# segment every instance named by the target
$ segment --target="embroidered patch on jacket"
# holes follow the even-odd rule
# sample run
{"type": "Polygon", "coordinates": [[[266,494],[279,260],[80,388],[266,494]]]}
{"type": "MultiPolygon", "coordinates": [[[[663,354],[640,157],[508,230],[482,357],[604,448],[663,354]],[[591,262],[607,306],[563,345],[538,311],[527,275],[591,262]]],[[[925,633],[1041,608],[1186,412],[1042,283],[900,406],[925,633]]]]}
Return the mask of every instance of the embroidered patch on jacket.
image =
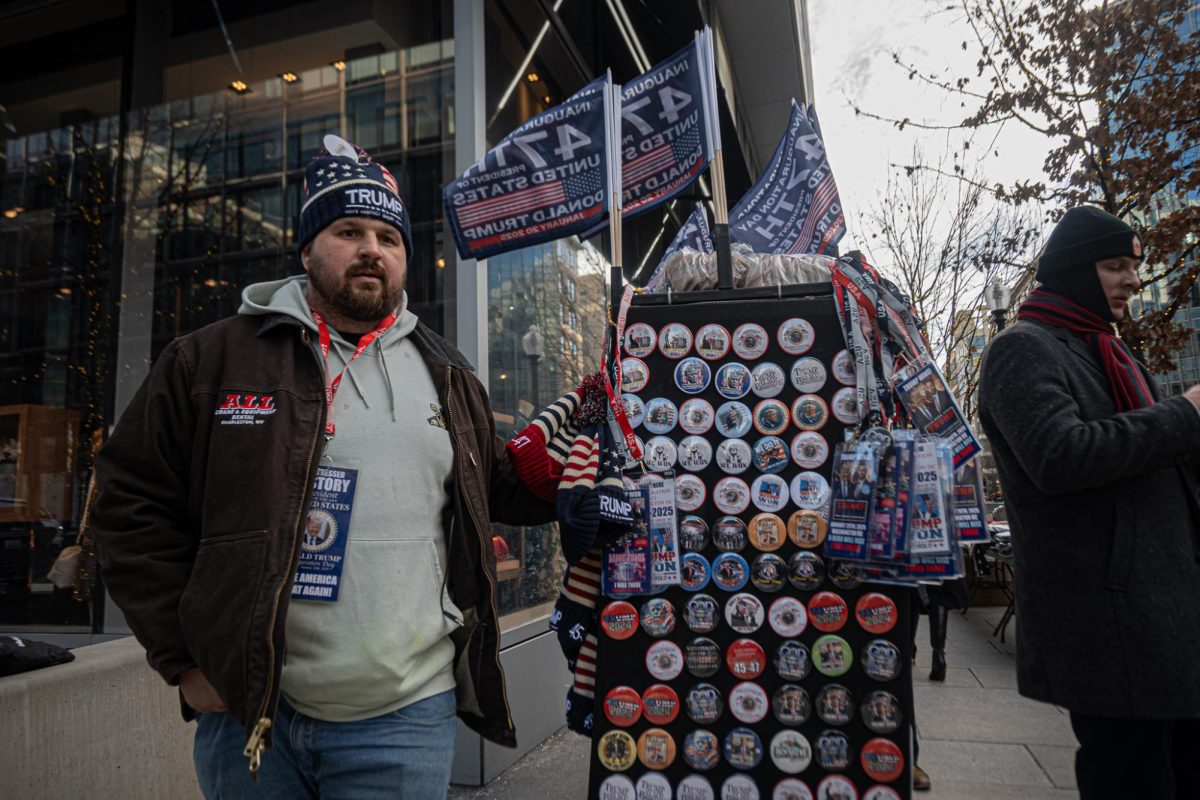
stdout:
{"type": "Polygon", "coordinates": [[[263,425],[271,415],[275,414],[277,410],[273,395],[261,394],[227,393],[224,400],[215,411],[214,416],[220,418],[220,425],[263,425]]]}
{"type": "Polygon", "coordinates": [[[429,406],[434,413],[431,417],[427,418],[427,422],[432,426],[444,429],[447,429],[442,409],[437,403],[430,403],[429,406]]]}

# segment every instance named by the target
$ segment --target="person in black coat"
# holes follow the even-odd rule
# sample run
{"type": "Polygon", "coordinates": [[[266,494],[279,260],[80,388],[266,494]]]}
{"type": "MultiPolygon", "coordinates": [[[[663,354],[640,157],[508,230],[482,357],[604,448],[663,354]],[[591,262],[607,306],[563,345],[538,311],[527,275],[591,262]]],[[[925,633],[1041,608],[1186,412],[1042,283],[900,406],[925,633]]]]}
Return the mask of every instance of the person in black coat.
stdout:
{"type": "Polygon", "coordinates": [[[1018,688],[1023,695],[1067,708],[1079,745],[1075,768],[1082,799],[1138,797],[1147,800],[1200,797],[1200,618],[1194,606],[1200,594],[1200,510],[1192,461],[1200,449],[1200,385],[1179,396],[1161,399],[1150,375],[1111,330],[1140,286],[1141,242],[1128,224],[1096,208],[1082,207],[1069,210],[1053,231],[1036,268],[1040,285],[1019,308],[1016,323],[994,339],[985,353],[980,380],[980,419],[994,452],[1010,518],[1015,555],[1018,688]]]}

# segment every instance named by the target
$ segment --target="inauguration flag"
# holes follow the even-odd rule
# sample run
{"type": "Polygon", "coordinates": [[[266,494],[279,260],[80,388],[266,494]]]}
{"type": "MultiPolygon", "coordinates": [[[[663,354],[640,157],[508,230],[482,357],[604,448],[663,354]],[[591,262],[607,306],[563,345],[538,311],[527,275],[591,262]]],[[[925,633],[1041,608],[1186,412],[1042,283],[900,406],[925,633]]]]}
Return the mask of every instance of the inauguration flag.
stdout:
{"type": "Polygon", "coordinates": [[[730,236],[732,240],[749,244],[755,252],[797,254],[836,254],[836,245],[845,233],[845,221],[836,185],[816,122],[815,109],[811,114],[793,101],[788,128],[763,175],[730,212],[730,236]]]}
{"type": "Polygon", "coordinates": [[[614,184],[610,165],[616,115],[613,86],[608,75],[586,86],[562,104],[526,121],[443,190],[443,204],[461,258],[482,258],[579,233],[594,226],[609,212],[613,190],[619,192],[619,180],[614,184]]]}
{"type": "Polygon", "coordinates": [[[646,283],[646,289],[652,292],[656,291],[663,276],[663,267],[668,258],[676,252],[685,248],[691,248],[704,253],[713,253],[714,249],[708,224],[707,216],[703,205],[697,201],[694,209],[682,226],[664,253],[659,263],[646,283]]]}

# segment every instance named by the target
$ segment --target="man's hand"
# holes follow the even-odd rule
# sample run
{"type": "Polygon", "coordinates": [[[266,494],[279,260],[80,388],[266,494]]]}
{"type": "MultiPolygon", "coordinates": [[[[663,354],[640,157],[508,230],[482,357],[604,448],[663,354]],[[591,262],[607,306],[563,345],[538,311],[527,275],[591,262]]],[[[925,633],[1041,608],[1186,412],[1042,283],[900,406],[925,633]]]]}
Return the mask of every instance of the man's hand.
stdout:
{"type": "Polygon", "coordinates": [[[186,670],[181,674],[179,686],[187,703],[194,711],[203,713],[210,712],[224,712],[226,708],[218,693],[198,667],[193,667],[186,670]]]}
{"type": "Polygon", "coordinates": [[[1188,389],[1185,393],[1184,396],[1191,401],[1196,408],[1200,410],[1200,384],[1197,384],[1188,389]]]}

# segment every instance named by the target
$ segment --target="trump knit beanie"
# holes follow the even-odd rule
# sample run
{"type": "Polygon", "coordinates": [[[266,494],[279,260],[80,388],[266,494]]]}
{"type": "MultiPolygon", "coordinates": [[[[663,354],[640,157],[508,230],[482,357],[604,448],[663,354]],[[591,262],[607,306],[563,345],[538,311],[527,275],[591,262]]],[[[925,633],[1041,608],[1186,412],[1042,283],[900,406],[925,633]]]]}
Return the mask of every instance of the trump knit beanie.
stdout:
{"type": "Polygon", "coordinates": [[[562,476],[564,466],[578,431],[574,418],[582,403],[583,393],[577,388],[548,406],[525,428],[505,445],[510,461],[525,486],[536,496],[549,502],[555,500],[555,493],[562,476]]]}
{"type": "Polygon", "coordinates": [[[581,431],[572,446],[558,488],[555,501],[558,519],[562,551],[567,563],[572,565],[578,563],[594,546],[600,522],[600,499],[595,490],[600,459],[599,436],[599,426],[593,425],[581,431]]]}
{"type": "Polygon", "coordinates": [[[1036,278],[1046,289],[1063,295],[1105,320],[1112,320],[1108,301],[1095,269],[1097,261],[1124,256],[1140,259],[1144,257],[1141,242],[1133,228],[1116,216],[1093,206],[1081,206],[1068,210],[1054,228],[1037,262],[1036,278]]]}

